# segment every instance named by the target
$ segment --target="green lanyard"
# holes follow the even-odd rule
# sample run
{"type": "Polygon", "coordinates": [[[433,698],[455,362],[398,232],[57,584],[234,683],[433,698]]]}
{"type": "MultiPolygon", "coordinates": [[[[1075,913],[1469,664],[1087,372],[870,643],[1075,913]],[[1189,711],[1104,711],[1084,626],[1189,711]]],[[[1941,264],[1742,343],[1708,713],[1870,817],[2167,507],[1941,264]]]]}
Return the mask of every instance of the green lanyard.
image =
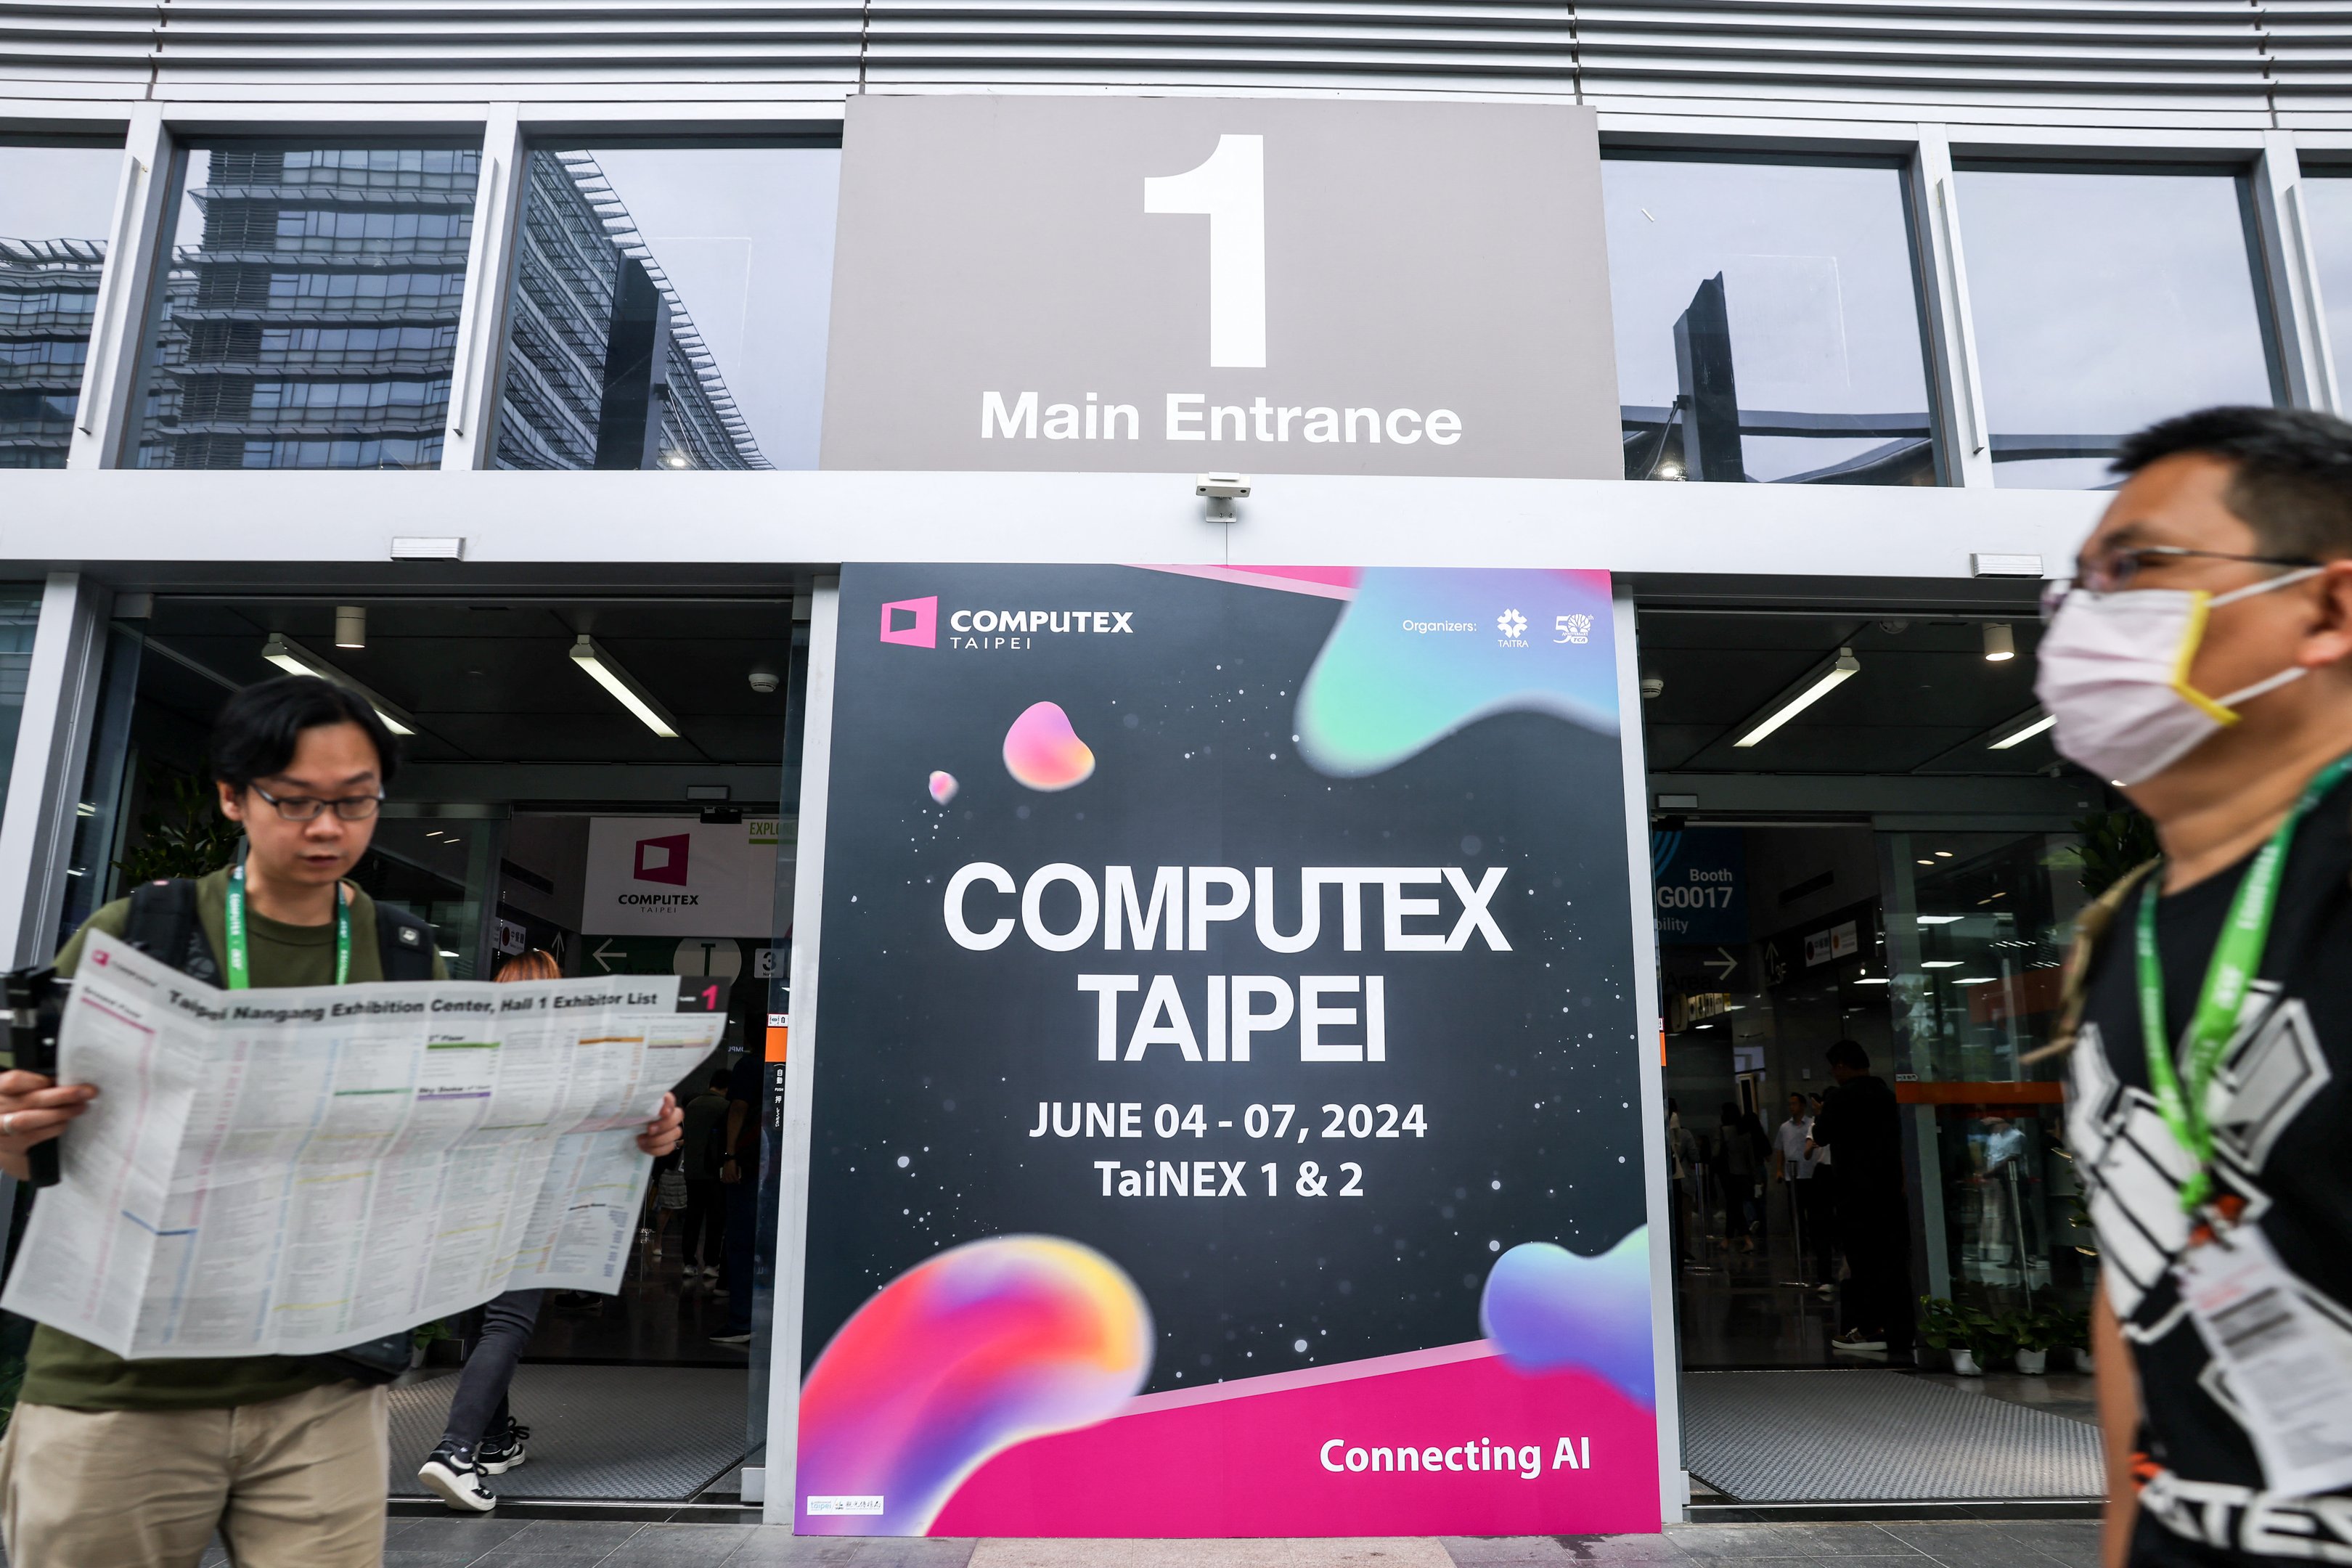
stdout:
{"type": "Polygon", "coordinates": [[[2257,852],[2236,893],[2210,960],[2185,1042],[2189,1080],[2185,1091],[2168,1043],[2162,973],[2157,938],[2158,884],[2153,880],[2142,889],[2137,927],[2137,981],[2148,1073],[2160,1114],[2180,1146],[2197,1161],[2197,1169],[2181,1188],[2180,1204],[2185,1212],[2196,1212],[2210,1197],[2214,1139],[2205,1103],[2213,1076],[2236,1030],[2244,997],[2260,967],[2268,940],[2287,852],[2302,818],[2352,770],[2352,755],[2336,761],[2313,779],[2269,841],[2257,852]]]}
{"type": "MultiPolygon", "coordinates": [[[[228,989],[244,990],[251,987],[247,926],[243,855],[231,873],[226,892],[225,918],[228,989]]],[[[339,880],[336,889],[336,985],[348,984],[352,952],[351,924],[345,891],[339,880]]]]}

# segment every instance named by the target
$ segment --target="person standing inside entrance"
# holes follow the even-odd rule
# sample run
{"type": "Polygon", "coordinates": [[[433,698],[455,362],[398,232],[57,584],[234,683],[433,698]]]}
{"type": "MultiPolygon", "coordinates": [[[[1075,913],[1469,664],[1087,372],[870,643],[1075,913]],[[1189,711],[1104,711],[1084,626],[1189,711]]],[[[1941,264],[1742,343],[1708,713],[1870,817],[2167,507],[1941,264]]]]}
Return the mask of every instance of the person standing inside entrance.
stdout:
{"type": "MultiPolygon", "coordinates": [[[[10,1562],[44,1568],[194,1568],[217,1529],[238,1568],[375,1568],[383,1555],[389,1442],[385,1378],[359,1355],[127,1360],[44,1325],[34,1331],[19,1400],[0,1448],[0,1531],[10,1562]]],[[[245,829],[237,863],[192,881],[151,883],[98,910],[59,955],[58,968],[70,973],[92,929],[121,938],[194,976],[232,990],[426,979],[443,975],[430,926],[375,901],[346,879],[366,851],[398,753],[373,708],[346,689],[313,677],[284,677],[242,689],[226,702],[210,741],[220,811],[245,829]]],[[[28,1147],[58,1134],[89,1091],[16,1069],[0,1075],[0,1170],[25,1180],[28,1147]]],[[[638,1143],[655,1152],[676,1142],[678,1117],[667,1101],[638,1143]]]]}
{"type": "Polygon", "coordinates": [[[1899,1361],[1911,1350],[1913,1317],[1909,1293],[1909,1230],[1902,1168],[1899,1116],[1893,1092],[1885,1082],[1869,1072],[1869,1058],[1859,1043],[1846,1038],[1832,1046],[1825,1056],[1834,1082],[1813,1125],[1812,1142],[1832,1153],[1830,1171],[1838,1236],[1849,1269],[1843,1332],[1831,1340],[1832,1350],[1853,1352],[1884,1352],[1899,1361]]]}
{"type": "Polygon", "coordinates": [[[711,1073],[705,1087],[687,1101],[684,1112],[685,1135],[682,1154],[688,1199],[680,1249],[684,1285],[692,1286],[699,1279],[717,1279],[722,1265],[724,1231],[727,1218],[720,1182],[730,1073],[721,1067],[711,1073]]]}
{"type": "MultiPolygon", "coordinates": [[[[501,1474],[525,1462],[530,1428],[514,1420],[508,1394],[521,1355],[531,1336],[545,1293],[541,1289],[504,1291],[481,1308],[481,1321],[454,1391],[440,1442],[419,1468],[416,1479],[454,1511],[487,1512],[497,1504],[483,1478],[501,1474]]],[[[561,964],[544,949],[532,949],[502,963],[495,978],[500,983],[562,979],[561,964]]]]}
{"type": "Polygon", "coordinates": [[[1799,1234],[1797,1264],[1801,1271],[1810,1257],[1815,1284],[1830,1280],[1829,1226],[1825,1216],[1816,1213],[1815,1192],[1827,1190],[1827,1181],[1815,1182],[1815,1162],[1811,1147],[1813,1118],[1804,1094],[1793,1091],[1787,1096],[1787,1115],[1775,1132],[1773,1149],[1773,1176],[1780,1187],[1799,1234]]]}
{"type": "Polygon", "coordinates": [[[2103,1552],[2109,1568],[2352,1561],[2352,425],[2312,411],[2224,407],[2172,419],[2125,440],[2114,467],[2124,479],[2066,582],[2053,585],[2036,686],[2060,752],[2120,789],[2153,822],[2162,858],[2119,880],[2079,920],[2056,1048],[2070,1047],[2067,1138],[2101,1244],[2093,1333],[2109,1483],[2103,1552]]]}

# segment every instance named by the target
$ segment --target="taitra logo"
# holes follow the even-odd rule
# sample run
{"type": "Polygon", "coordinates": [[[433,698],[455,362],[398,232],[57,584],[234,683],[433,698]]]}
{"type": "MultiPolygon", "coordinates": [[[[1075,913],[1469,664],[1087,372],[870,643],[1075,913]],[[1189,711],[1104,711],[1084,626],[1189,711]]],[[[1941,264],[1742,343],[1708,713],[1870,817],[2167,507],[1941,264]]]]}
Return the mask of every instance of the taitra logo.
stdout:
{"type": "Polygon", "coordinates": [[[635,847],[634,879],[637,880],[683,887],[688,883],[688,861],[691,836],[681,834],[638,840],[635,847]]]}
{"type": "Polygon", "coordinates": [[[879,640],[883,643],[932,648],[937,647],[938,596],[934,595],[923,598],[885,603],[880,607],[879,640]]]}
{"type": "Polygon", "coordinates": [[[1528,624],[1525,616],[1515,608],[1507,608],[1497,618],[1496,624],[1497,629],[1505,638],[1516,640],[1524,637],[1528,624]]]}

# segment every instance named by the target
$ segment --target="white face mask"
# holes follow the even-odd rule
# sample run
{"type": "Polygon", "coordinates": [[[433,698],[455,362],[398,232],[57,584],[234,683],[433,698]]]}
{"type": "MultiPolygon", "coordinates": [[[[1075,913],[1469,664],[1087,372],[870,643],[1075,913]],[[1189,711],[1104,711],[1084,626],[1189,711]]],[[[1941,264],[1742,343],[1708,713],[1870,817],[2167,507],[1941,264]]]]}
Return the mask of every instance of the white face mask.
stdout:
{"type": "Polygon", "coordinates": [[[2305,568],[2216,596],[2203,590],[2137,590],[2104,594],[2079,592],[2068,595],[2039,646],[2036,696],[2055,721],[2053,741],[2061,753],[2102,778],[2128,786],[2160,773],[2217,731],[2239,721],[2235,706],[2301,678],[2307,670],[2297,665],[2217,700],[2192,688],[2187,679],[2211,608],[2278,589],[2316,574],[2318,568],[2305,568]]]}

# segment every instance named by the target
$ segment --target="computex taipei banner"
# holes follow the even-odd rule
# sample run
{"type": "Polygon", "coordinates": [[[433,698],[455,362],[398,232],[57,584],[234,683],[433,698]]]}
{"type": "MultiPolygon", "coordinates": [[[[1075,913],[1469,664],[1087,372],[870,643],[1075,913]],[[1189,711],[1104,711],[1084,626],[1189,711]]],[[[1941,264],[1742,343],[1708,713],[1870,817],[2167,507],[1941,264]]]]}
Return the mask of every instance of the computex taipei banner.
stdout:
{"type": "Polygon", "coordinates": [[[812,1079],[795,1529],[804,1533],[1118,1537],[1559,1533],[1657,1530],[1660,1506],[1633,903],[1608,577],[1579,571],[849,565],[841,579],[815,996],[802,997],[812,1079]]]}

